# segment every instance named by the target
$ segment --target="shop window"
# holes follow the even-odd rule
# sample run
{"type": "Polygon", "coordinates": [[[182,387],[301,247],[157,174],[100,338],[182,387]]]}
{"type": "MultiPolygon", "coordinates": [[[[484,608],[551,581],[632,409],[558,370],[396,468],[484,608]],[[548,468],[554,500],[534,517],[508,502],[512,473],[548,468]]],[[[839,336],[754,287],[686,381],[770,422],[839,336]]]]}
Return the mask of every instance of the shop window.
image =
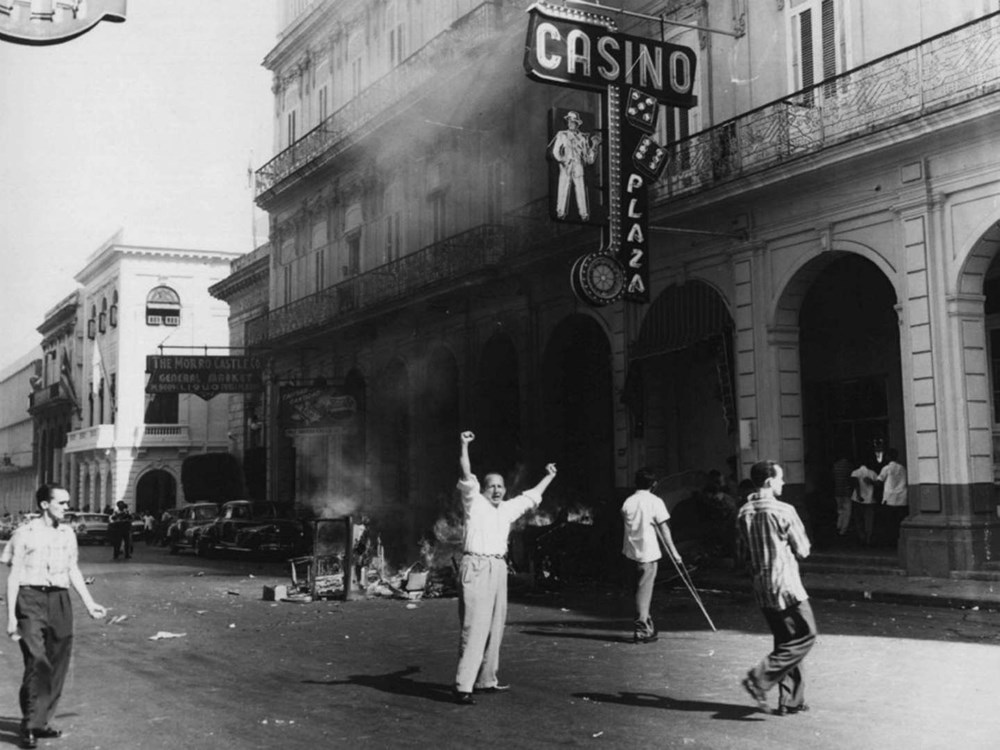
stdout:
{"type": "Polygon", "coordinates": [[[164,325],[169,326],[177,326],[180,322],[181,307],[179,295],[172,289],[166,286],[158,286],[148,293],[146,303],[146,317],[147,325],[154,326],[164,325]]]}

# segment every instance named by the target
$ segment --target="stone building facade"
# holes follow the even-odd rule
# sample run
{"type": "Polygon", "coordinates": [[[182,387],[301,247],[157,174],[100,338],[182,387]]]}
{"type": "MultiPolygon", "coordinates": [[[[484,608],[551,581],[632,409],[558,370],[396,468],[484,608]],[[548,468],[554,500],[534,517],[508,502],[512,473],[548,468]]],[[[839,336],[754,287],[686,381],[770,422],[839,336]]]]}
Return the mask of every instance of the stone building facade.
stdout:
{"type": "MultiPolygon", "coordinates": [[[[528,1],[380,2],[303,3],[263,62],[274,75],[276,156],[257,172],[257,203],[270,217],[266,310],[232,323],[235,337],[267,353],[269,386],[263,409],[269,494],[328,513],[363,512],[375,516],[402,558],[452,509],[457,432],[475,429],[474,467],[501,470],[514,488],[532,482],[547,460],[561,464],[548,508],[588,506],[598,515],[613,509],[636,468],[649,464],[662,472],[664,493],[689,493],[714,468],[735,484],[762,455],[786,465],[789,499],[800,507],[817,539],[827,540],[831,526],[830,466],[843,453],[859,463],[879,448],[894,448],[909,471],[909,511],[898,541],[899,564],[909,573],[940,575],[989,568],[996,556],[1000,333],[997,245],[1000,204],[998,14],[986,0],[937,3],[894,0],[840,0],[620,2],[625,12],[555,9],[573,23],[599,23],[634,38],[662,40],[695,51],[694,107],[661,107],[656,139],[669,148],[670,166],[649,190],[648,303],[591,304],[574,294],[570,278],[581,255],[602,249],[602,229],[549,216],[551,122],[572,111],[606,129],[603,94],[528,80],[524,67],[528,1]]],[[[575,66],[588,61],[579,46],[575,66]]]]}

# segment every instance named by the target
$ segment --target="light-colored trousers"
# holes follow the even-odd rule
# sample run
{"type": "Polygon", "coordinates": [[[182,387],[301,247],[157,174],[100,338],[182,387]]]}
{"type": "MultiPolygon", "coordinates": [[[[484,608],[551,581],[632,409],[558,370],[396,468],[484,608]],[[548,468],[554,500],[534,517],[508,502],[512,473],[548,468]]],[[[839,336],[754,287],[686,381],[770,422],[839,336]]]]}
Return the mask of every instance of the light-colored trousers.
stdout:
{"type": "Polygon", "coordinates": [[[460,692],[472,692],[473,688],[488,688],[498,685],[497,674],[500,648],[506,619],[507,605],[507,563],[501,558],[464,555],[460,567],[460,584],[459,615],[461,623],[459,658],[455,682],[456,690],[460,692]]]}

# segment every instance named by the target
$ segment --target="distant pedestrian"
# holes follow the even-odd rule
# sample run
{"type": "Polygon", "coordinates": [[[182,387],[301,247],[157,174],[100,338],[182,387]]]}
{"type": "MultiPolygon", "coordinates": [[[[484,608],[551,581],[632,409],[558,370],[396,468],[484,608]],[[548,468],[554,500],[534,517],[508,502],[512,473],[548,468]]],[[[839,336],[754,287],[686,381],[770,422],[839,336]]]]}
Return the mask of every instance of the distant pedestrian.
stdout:
{"type": "Polygon", "coordinates": [[[511,524],[528,511],[538,507],[544,491],[556,475],[556,465],[551,463],[546,466],[546,474],[536,486],[515,497],[505,501],[506,488],[503,477],[496,473],[485,474],[485,493],[481,490],[479,480],[472,472],[468,446],[475,438],[473,432],[461,432],[460,468],[463,474],[457,485],[461,493],[464,511],[463,554],[460,566],[460,586],[459,613],[461,624],[460,652],[455,681],[457,703],[468,705],[475,704],[471,692],[497,692],[509,689],[509,685],[500,685],[497,677],[500,647],[506,620],[508,571],[506,557],[511,524]]]}
{"type": "Polygon", "coordinates": [[[905,468],[898,460],[898,451],[894,448],[889,448],[886,452],[887,462],[880,471],[877,480],[883,485],[882,502],[889,512],[888,527],[886,534],[887,540],[891,545],[897,542],[901,523],[908,514],[908,494],[907,473],[905,468]]]}
{"type": "Polygon", "coordinates": [[[780,500],[784,483],[782,467],[773,461],[760,461],[751,467],[750,476],[757,490],[740,510],[737,521],[740,545],[748,562],[755,596],[773,636],[773,650],[742,680],[742,685],[762,710],[767,708],[766,692],[776,685],[780,688],[777,714],[784,715],[807,711],[802,662],[813,646],[817,631],[808,596],[800,579],[798,561],[810,555],[810,544],[801,521],[794,507],[780,500]]]}
{"type": "Polygon", "coordinates": [[[871,462],[870,458],[867,462],[863,461],[851,474],[857,485],[852,498],[856,506],[856,514],[859,539],[863,547],[869,547],[872,543],[874,533],[876,500],[875,496],[878,473],[868,466],[871,462]]]}
{"type": "Polygon", "coordinates": [[[78,549],[76,536],[70,524],[62,522],[69,503],[69,492],[59,485],[50,483],[39,488],[35,498],[42,515],[17,529],[0,556],[0,562],[10,567],[7,585],[7,634],[19,644],[24,663],[24,671],[19,693],[21,714],[20,747],[36,748],[38,738],[57,738],[62,732],[50,724],[60,698],[70,662],[73,634],[73,618],[69,587],[77,592],[92,618],[105,617],[106,610],[91,597],[78,566],[78,549]]]}
{"type": "Polygon", "coordinates": [[[657,640],[657,631],[650,612],[654,587],[658,569],[658,562],[662,556],[656,530],[658,525],[668,546],[667,551],[678,566],[683,564],[672,538],[668,522],[670,515],[662,499],[652,491],[658,481],[655,473],[646,467],[636,471],[634,482],[635,492],[626,499],[621,509],[624,525],[622,554],[633,563],[633,589],[635,605],[635,616],[633,634],[633,643],[647,643],[657,640]]]}
{"type": "Polygon", "coordinates": [[[852,481],[852,476],[853,463],[849,457],[843,455],[835,461],[832,468],[833,482],[833,492],[837,511],[836,526],[838,535],[845,536],[850,526],[853,490],[852,481]]]}
{"type": "Polygon", "coordinates": [[[153,544],[155,535],[155,516],[148,510],[142,515],[143,529],[143,535],[147,546],[153,544]]]}
{"type": "Polygon", "coordinates": [[[113,551],[113,559],[117,560],[124,554],[124,559],[130,559],[132,555],[132,523],[133,517],[125,501],[118,501],[117,508],[109,517],[109,531],[112,537],[113,551]]]}

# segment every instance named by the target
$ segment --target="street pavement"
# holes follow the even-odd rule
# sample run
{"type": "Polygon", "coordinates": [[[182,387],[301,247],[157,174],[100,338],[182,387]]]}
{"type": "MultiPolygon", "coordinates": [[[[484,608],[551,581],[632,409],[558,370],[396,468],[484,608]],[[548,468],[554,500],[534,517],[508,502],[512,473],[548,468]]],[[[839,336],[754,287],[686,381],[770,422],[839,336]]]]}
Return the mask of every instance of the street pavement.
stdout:
{"type": "MultiPolygon", "coordinates": [[[[808,578],[821,635],[807,662],[809,713],[784,718],[760,712],[739,686],[739,678],[769,649],[771,639],[760,613],[734,573],[727,588],[715,587],[726,575],[696,572],[694,577],[717,631],[713,632],[688,592],[666,583],[657,588],[653,611],[662,636],[653,644],[630,643],[630,599],[615,587],[594,584],[556,592],[539,592],[520,580],[513,581],[500,678],[513,686],[509,693],[479,696],[477,706],[457,706],[450,696],[459,636],[456,599],[271,602],[262,600],[263,586],[289,583],[284,565],[176,556],[140,545],[133,561],[112,563],[107,547],[83,549],[83,569],[96,600],[112,608],[105,621],[90,621],[78,605],[74,660],[57,721],[67,735],[39,746],[70,750],[262,748],[545,748],[549,747],[765,748],[994,748],[1000,746],[1000,713],[994,709],[1000,658],[1000,614],[970,600],[961,607],[881,602],[863,597],[840,599],[808,578]]],[[[12,642],[0,646],[0,745],[16,743],[20,657],[12,642]]]]}

